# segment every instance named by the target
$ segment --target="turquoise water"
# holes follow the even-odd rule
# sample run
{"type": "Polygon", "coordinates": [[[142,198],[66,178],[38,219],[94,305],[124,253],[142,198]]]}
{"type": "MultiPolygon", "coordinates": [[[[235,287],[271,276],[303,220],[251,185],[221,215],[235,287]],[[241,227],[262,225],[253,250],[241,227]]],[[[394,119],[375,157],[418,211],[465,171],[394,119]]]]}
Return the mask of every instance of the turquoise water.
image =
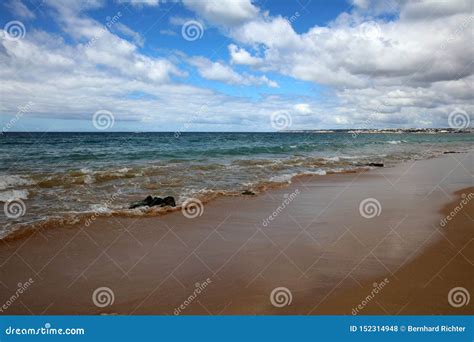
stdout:
{"type": "Polygon", "coordinates": [[[156,196],[174,196],[179,204],[189,197],[203,198],[217,193],[238,194],[244,190],[262,191],[265,186],[287,182],[295,175],[304,173],[324,175],[328,171],[350,170],[370,162],[383,162],[388,166],[402,160],[428,158],[441,154],[448,150],[465,150],[471,148],[474,141],[474,134],[366,134],[354,135],[344,132],[320,134],[302,133],[62,133],[7,133],[0,136],[0,201],[21,200],[24,204],[23,215],[15,218],[0,214],[0,223],[4,232],[21,223],[66,216],[74,213],[120,211],[126,208],[130,202],[141,199],[149,194],[156,196]]]}

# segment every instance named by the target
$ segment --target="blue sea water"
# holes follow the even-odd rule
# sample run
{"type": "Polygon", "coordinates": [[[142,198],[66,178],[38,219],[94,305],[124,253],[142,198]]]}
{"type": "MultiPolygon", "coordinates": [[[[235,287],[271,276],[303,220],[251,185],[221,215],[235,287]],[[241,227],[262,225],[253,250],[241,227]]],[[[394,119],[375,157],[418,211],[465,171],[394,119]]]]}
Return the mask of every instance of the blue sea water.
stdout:
{"type": "Polygon", "coordinates": [[[370,162],[382,162],[389,166],[404,160],[429,158],[450,150],[463,151],[473,147],[474,134],[352,134],[347,132],[325,133],[186,133],[5,133],[0,136],[0,201],[5,204],[5,216],[0,210],[0,236],[20,223],[43,221],[88,212],[118,212],[127,208],[129,203],[141,199],[150,194],[156,196],[174,196],[179,204],[189,197],[200,198],[217,194],[238,195],[244,190],[261,191],[267,186],[289,182],[293,176],[300,174],[320,174],[356,169],[370,162]],[[6,214],[8,201],[21,200],[20,216],[6,214]]]}

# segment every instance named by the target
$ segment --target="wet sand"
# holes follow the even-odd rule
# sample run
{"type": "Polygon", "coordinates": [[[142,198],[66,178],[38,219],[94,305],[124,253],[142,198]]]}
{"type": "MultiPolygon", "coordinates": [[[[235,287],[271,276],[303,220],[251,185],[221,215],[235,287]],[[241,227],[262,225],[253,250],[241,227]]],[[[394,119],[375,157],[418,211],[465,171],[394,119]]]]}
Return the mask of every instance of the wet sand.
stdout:
{"type": "Polygon", "coordinates": [[[448,303],[448,292],[455,287],[462,287],[474,296],[474,231],[473,227],[474,201],[470,201],[444,226],[439,223],[462,199],[461,194],[473,193],[474,152],[448,155],[434,159],[403,163],[396,167],[375,169],[368,172],[296,178],[289,187],[270,190],[262,195],[219,199],[205,204],[202,215],[190,220],[178,212],[156,217],[100,217],[89,226],[83,224],[40,230],[18,239],[0,242],[0,305],[5,302],[1,314],[271,314],[353,314],[359,304],[356,314],[474,314],[474,300],[457,309],[448,303]],[[100,287],[108,287],[113,293],[113,303],[103,307],[94,304],[93,292],[100,287]],[[292,301],[281,307],[274,306],[270,299],[272,291],[280,287],[288,288],[292,301]],[[376,200],[381,204],[374,217],[367,218],[360,214],[359,204],[368,198],[376,200]],[[19,283],[23,284],[31,278],[34,283],[14,300],[9,299],[16,293],[19,283]],[[370,300],[366,298],[374,289],[374,285],[386,284],[370,300]]]}

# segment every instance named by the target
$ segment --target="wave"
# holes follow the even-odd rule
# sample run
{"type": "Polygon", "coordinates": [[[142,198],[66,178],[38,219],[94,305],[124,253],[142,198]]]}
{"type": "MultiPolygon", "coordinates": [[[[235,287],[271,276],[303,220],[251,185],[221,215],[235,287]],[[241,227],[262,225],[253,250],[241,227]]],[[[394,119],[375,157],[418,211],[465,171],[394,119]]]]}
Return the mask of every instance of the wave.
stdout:
{"type": "Polygon", "coordinates": [[[405,140],[391,140],[386,142],[389,144],[395,145],[399,144],[406,143],[408,142],[405,140]]]}
{"type": "Polygon", "coordinates": [[[19,238],[32,233],[37,230],[55,228],[61,226],[83,224],[87,226],[98,217],[118,216],[127,217],[160,216],[172,212],[181,210],[182,206],[186,199],[192,198],[196,198],[204,204],[221,197],[231,197],[246,196],[242,191],[247,190],[258,195],[270,189],[285,187],[292,183],[292,180],[298,177],[313,176],[322,176],[327,174],[344,173],[368,170],[370,168],[358,168],[357,170],[335,169],[329,172],[323,170],[307,171],[299,173],[293,173],[272,177],[268,180],[244,184],[240,190],[221,190],[203,189],[196,191],[190,189],[186,190],[179,196],[176,207],[144,207],[132,209],[118,206],[110,207],[103,204],[92,204],[88,210],[60,212],[53,216],[45,216],[40,219],[8,225],[6,230],[0,231],[0,240],[10,240],[19,238]]]}
{"type": "Polygon", "coordinates": [[[30,179],[27,179],[23,177],[25,176],[13,175],[0,175],[0,190],[4,190],[10,188],[19,186],[23,186],[32,185],[36,183],[30,179]]]}
{"type": "Polygon", "coordinates": [[[21,199],[24,200],[28,199],[29,194],[28,190],[7,190],[5,191],[1,191],[0,194],[0,202],[5,202],[17,199],[21,199]]]}
{"type": "MultiPolygon", "coordinates": [[[[292,154],[283,158],[274,157],[264,158],[258,156],[228,160],[213,159],[207,160],[181,160],[172,162],[155,161],[145,164],[105,168],[93,170],[90,166],[53,174],[49,173],[35,174],[28,177],[23,175],[5,175],[0,177],[0,201],[7,201],[13,198],[28,199],[26,215],[15,221],[7,221],[0,233],[8,235],[11,231],[25,230],[29,227],[52,227],[77,223],[93,215],[146,216],[161,215],[171,211],[179,210],[179,206],[189,197],[199,198],[203,203],[221,196],[241,196],[243,191],[248,190],[258,195],[271,188],[288,186],[296,177],[311,176],[323,176],[327,174],[358,172],[370,169],[369,162],[383,162],[387,167],[408,159],[424,159],[444,153],[445,148],[433,149],[428,153],[412,149],[410,145],[402,151],[368,151],[355,151],[357,155],[349,150],[339,156],[334,152],[325,151],[317,156],[292,154]],[[132,210],[126,209],[131,202],[142,199],[148,194],[166,196],[170,195],[176,198],[178,208],[146,208],[132,210]],[[123,193],[112,206],[104,206],[104,196],[113,193],[116,189],[122,189],[123,193]],[[45,212],[54,214],[56,216],[44,216],[45,212]]],[[[404,140],[394,140],[396,145],[404,140]]]]}

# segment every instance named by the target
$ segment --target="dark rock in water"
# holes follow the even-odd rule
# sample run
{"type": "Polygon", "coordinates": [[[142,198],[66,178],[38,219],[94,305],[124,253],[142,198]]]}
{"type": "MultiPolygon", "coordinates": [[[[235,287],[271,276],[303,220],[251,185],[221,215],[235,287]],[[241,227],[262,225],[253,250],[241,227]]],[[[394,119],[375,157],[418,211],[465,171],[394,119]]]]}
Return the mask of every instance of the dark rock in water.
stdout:
{"type": "Polygon", "coordinates": [[[366,165],[373,167],[384,167],[384,164],[382,163],[369,163],[366,165]]]}
{"type": "Polygon", "coordinates": [[[171,196],[166,197],[163,199],[159,197],[156,197],[148,196],[142,201],[135,202],[130,205],[129,209],[133,209],[145,206],[151,207],[156,206],[171,206],[175,207],[176,205],[174,198],[171,196]]]}
{"type": "Polygon", "coordinates": [[[152,202],[148,205],[151,207],[151,206],[155,206],[160,205],[160,206],[164,204],[164,200],[163,199],[158,197],[154,197],[152,202]]]}
{"type": "Polygon", "coordinates": [[[444,154],[454,154],[459,153],[461,152],[451,151],[445,151],[444,154]]]}
{"type": "Polygon", "coordinates": [[[129,209],[132,209],[144,206],[151,206],[151,203],[152,205],[154,199],[153,198],[152,196],[148,196],[142,201],[135,202],[130,205],[129,209]]]}
{"type": "Polygon", "coordinates": [[[163,199],[163,204],[166,205],[174,207],[176,206],[175,200],[172,196],[168,196],[163,199]]]}
{"type": "Polygon", "coordinates": [[[247,190],[246,190],[242,192],[242,195],[255,195],[255,193],[251,191],[247,190]]]}

